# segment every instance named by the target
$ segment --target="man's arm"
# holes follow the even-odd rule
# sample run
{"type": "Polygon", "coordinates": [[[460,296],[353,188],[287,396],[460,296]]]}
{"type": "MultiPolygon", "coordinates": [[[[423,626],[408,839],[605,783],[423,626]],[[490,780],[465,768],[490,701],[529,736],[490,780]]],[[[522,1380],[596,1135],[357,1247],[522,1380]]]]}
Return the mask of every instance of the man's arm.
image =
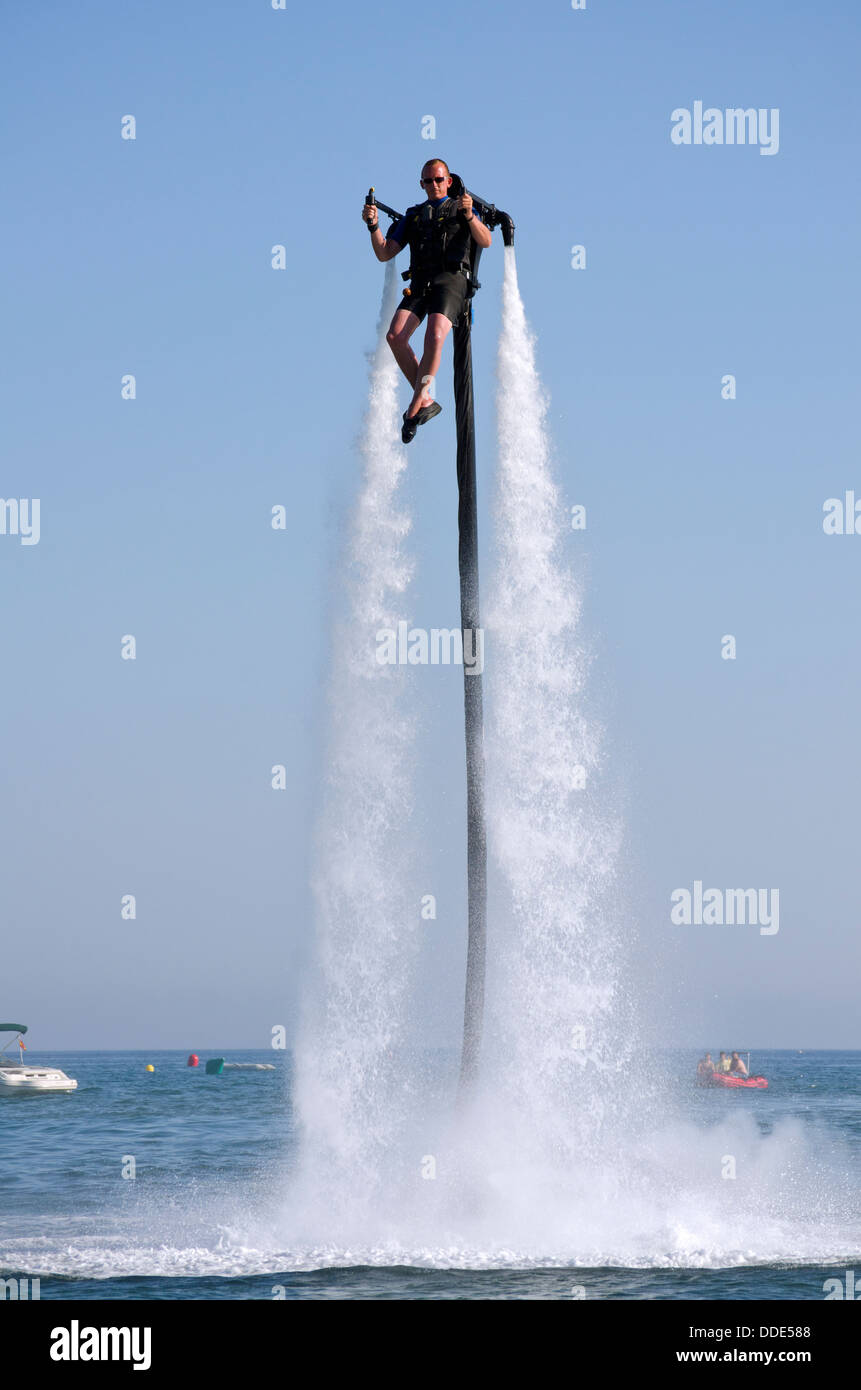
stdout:
{"type": "Polygon", "coordinates": [[[481,220],[474,211],[472,197],[466,193],[458,199],[458,210],[464,213],[471,235],[478,245],[483,248],[490,247],[492,240],[492,234],[490,230],[481,220]]]}
{"type": "Polygon", "coordinates": [[[397,241],[392,238],[384,238],[378,227],[379,235],[372,238],[372,245],[378,261],[385,262],[397,256],[403,248],[397,241]]]}
{"type": "Polygon", "coordinates": [[[393,259],[403,248],[402,244],[391,237],[385,238],[379,226],[377,209],[375,204],[365,204],[362,213],[362,217],[371,233],[371,245],[377,260],[383,262],[393,259]]]}

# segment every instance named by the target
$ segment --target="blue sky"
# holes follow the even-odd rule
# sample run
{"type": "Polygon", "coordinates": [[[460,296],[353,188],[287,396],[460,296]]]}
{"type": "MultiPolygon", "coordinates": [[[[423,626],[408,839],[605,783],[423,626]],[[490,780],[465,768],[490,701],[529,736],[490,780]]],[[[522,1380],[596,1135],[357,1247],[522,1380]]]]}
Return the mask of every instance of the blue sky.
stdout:
{"type": "MultiPolygon", "coordinates": [[[[588,529],[569,543],[588,580],[585,620],[597,654],[592,686],[627,803],[622,879],[644,977],[665,997],[668,1042],[812,1047],[857,1045],[859,692],[857,600],[861,537],[823,534],[822,502],[861,487],[854,403],[858,370],[855,257],[859,226],[855,97],[860,14],[853,3],[607,3],[408,8],[157,2],[37,6],[3,14],[7,280],[2,497],[41,498],[40,544],[0,535],[3,606],[3,1010],[30,1024],[34,1047],[265,1046],[273,1023],[292,1024],[311,918],[308,873],[311,818],[322,770],[331,576],[358,473],[355,450],[382,280],[358,214],[368,185],[398,209],[417,199],[420,163],[436,154],[516,218],[519,280],[538,347],[564,497],[588,506],[588,529]],[[694,883],[780,887],[779,936],[669,926],[669,893],[694,883]],[[673,145],[670,114],[695,102],[780,110],[780,148],[673,145]],[[288,792],[269,789],[271,764],[288,767],[288,792]],[[120,897],[136,892],[138,919],[120,920],[120,897]],[[136,634],[137,661],[119,660],[123,634],[136,634]],[[720,660],[722,634],[737,636],[737,660],[720,660]],[[287,506],[287,530],[270,530],[270,508],[287,506]],[[270,247],[286,245],[288,269],[271,270],[270,247]],[[120,378],[133,372],[138,399],[121,400],[120,378]],[[721,399],[723,374],[737,376],[737,400],[721,399]],[[572,245],[586,245],[587,269],[571,270],[572,245]],[[136,117],[136,140],[119,138],[125,115],[136,117]],[[420,138],[430,113],[437,139],[420,138]]],[[[417,519],[415,619],[445,625],[457,620],[454,442],[450,409],[410,456],[409,499],[417,519]]],[[[428,701],[429,807],[443,894],[461,897],[461,695],[455,673],[428,701]]],[[[500,237],[483,259],[474,338],[481,496],[491,493],[500,237]]],[[[457,1042],[463,922],[446,936],[428,1038],[457,1042]]],[[[439,399],[451,400],[447,349],[439,399]]]]}

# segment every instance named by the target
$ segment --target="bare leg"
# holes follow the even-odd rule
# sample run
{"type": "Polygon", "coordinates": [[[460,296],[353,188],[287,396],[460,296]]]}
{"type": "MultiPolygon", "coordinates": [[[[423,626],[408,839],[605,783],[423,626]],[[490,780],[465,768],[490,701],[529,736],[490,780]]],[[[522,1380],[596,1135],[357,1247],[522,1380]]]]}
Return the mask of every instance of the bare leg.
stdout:
{"type": "Polygon", "coordinates": [[[420,323],[420,319],[409,310],[398,309],[387,333],[387,341],[399,366],[406,377],[411,387],[415,387],[419,369],[419,363],[408,341],[420,323]]]}
{"type": "Polygon", "coordinates": [[[415,415],[421,408],[430,404],[432,399],[428,388],[434,381],[439,370],[444,342],[453,324],[443,313],[433,313],[429,315],[423,355],[421,363],[417,365],[417,374],[414,380],[414,397],[407,411],[407,417],[415,415]]]}

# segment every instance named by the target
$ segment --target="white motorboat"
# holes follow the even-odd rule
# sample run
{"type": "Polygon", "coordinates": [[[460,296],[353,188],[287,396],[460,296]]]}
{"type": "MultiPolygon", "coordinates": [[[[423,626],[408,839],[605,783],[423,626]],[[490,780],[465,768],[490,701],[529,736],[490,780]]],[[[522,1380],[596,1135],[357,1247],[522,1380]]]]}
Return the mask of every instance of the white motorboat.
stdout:
{"type": "Polygon", "coordinates": [[[77,1088],[77,1080],[70,1078],[59,1068],[27,1063],[23,1060],[26,1049],[21,1036],[27,1032],[27,1026],[9,1023],[0,1023],[0,1034],[12,1032],[17,1037],[0,1048],[0,1096],[15,1093],[46,1091],[71,1091],[77,1088]],[[17,1044],[20,1060],[16,1061],[6,1055],[6,1050],[17,1044]]]}

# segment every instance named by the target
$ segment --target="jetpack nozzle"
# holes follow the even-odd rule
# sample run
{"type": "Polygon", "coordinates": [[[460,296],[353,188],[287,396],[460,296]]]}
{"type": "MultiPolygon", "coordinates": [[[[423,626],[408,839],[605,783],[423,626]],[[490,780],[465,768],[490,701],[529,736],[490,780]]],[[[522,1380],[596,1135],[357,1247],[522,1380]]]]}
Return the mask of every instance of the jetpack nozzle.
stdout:
{"type": "Polygon", "coordinates": [[[514,226],[513,220],[508,213],[501,212],[497,214],[497,220],[502,232],[503,242],[505,246],[513,246],[514,226]]]}

